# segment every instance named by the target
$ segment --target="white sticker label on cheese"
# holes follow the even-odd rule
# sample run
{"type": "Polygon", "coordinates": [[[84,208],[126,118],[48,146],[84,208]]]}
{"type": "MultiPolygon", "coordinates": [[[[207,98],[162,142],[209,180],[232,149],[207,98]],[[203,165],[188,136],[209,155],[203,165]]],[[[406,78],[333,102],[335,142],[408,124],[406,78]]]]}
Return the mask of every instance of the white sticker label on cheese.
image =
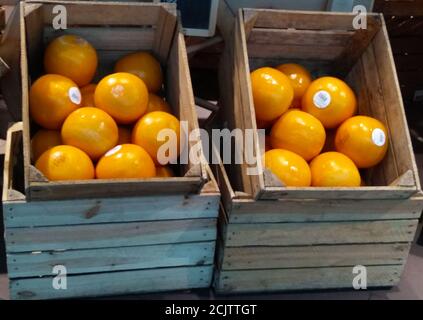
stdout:
{"type": "Polygon", "coordinates": [[[378,128],[377,128],[373,130],[372,135],[372,140],[374,143],[376,145],[380,147],[384,146],[386,142],[386,136],[383,130],[378,128]]]}
{"type": "Polygon", "coordinates": [[[331,97],[329,93],[326,91],[323,90],[319,91],[314,95],[313,100],[315,106],[320,109],[324,109],[328,107],[331,102],[331,97]]]}
{"type": "Polygon", "coordinates": [[[68,92],[69,97],[72,102],[79,105],[80,104],[82,99],[80,91],[77,87],[71,87],[68,92]]]}

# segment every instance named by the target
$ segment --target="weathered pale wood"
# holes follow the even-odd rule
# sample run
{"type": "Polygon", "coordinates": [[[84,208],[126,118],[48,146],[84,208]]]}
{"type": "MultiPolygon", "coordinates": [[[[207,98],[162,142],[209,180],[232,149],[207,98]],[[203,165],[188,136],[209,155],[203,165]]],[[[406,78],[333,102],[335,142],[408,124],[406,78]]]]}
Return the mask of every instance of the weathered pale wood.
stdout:
{"type": "Polygon", "coordinates": [[[48,180],[36,167],[31,165],[29,168],[29,173],[30,181],[35,182],[43,183],[47,183],[48,181],[48,180]]]}
{"type": "Polygon", "coordinates": [[[86,249],[114,247],[144,245],[164,244],[203,241],[212,241],[216,239],[216,219],[196,219],[194,220],[170,220],[150,222],[117,223],[84,225],[78,225],[71,228],[68,226],[25,228],[9,228],[5,233],[7,252],[24,252],[53,250],[86,249]]]}
{"type": "Polygon", "coordinates": [[[396,265],[405,263],[410,248],[410,244],[366,244],[364,245],[337,245],[315,246],[307,246],[301,247],[297,246],[287,247],[245,247],[237,248],[227,247],[224,251],[223,263],[221,265],[221,270],[235,270],[268,269],[301,268],[335,267],[363,265],[367,266],[378,265],[396,265]]]}
{"type": "MultiPolygon", "coordinates": [[[[244,20],[243,12],[240,9],[235,29],[235,50],[234,52],[235,60],[234,64],[235,68],[234,72],[237,77],[239,82],[235,89],[239,90],[240,98],[239,102],[235,102],[235,107],[234,114],[235,118],[242,117],[238,122],[244,122],[243,130],[244,129],[254,130],[253,139],[253,144],[249,143],[245,144],[244,154],[251,154],[257,156],[256,163],[251,165],[243,164],[244,181],[249,180],[252,187],[244,188],[243,191],[255,195],[259,193],[265,183],[262,174],[257,174],[262,172],[262,165],[260,153],[260,149],[257,132],[257,128],[252,94],[251,81],[249,76],[250,70],[248,58],[247,45],[244,22],[249,22],[249,19],[244,20]],[[251,169],[253,166],[258,172],[255,174],[248,174],[247,170],[251,169]],[[258,185],[255,183],[258,178],[258,185]]],[[[250,19],[256,21],[256,17],[250,19]]]]}
{"type": "MultiPolygon", "coordinates": [[[[357,15],[353,13],[319,12],[311,11],[292,11],[268,9],[244,9],[244,14],[258,13],[258,17],[254,27],[259,28],[288,29],[322,30],[334,30],[354,31],[353,20],[357,15]]],[[[368,20],[374,19],[379,15],[375,14],[368,14],[368,20]]]]}
{"type": "Polygon", "coordinates": [[[213,266],[208,266],[168,268],[150,269],[145,270],[129,271],[68,276],[67,279],[67,290],[55,290],[52,285],[53,277],[34,278],[11,280],[10,285],[10,294],[12,299],[53,299],[75,297],[106,296],[109,295],[124,295],[138,293],[156,292],[200,288],[205,288],[209,286],[211,282],[213,266]]]}
{"type": "MultiPolygon", "coordinates": [[[[353,289],[353,280],[356,274],[353,274],[353,267],[337,267],[333,268],[314,268],[292,269],[254,270],[248,270],[224,271],[220,272],[215,288],[218,293],[224,294],[228,294],[254,292],[269,292],[286,290],[327,289],[353,289]]],[[[390,287],[398,284],[403,269],[403,265],[394,265],[390,266],[371,266],[367,267],[367,284],[369,288],[374,287],[390,287]]]]}
{"type": "MultiPolygon", "coordinates": [[[[165,89],[170,103],[179,119],[188,122],[189,133],[198,127],[183,36],[177,30],[175,4],[104,3],[68,1],[66,5],[69,29],[65,32],[79,34],[91,42],[97,48],[101,64],[99,68],[99,77],[112,72],[115,61],[126,54],[135,50],[151,50],[168,69],[169,80],[165,89]],[[170,55],[171,50],[176,54],[170,55]]],[[[62,3],[59,1],[50,1],[42,3],[30,3],[22,4],[23,12],[21,19],[24,30],[21,35],[22,56],[23,104],[25,181],[27,195],[30,200],[43,200],[110,197],[117,196],[143,196],[165,194],[186,194],[199,192],[207,179],[205,170],[206,164],[202,163],[196,167],[190,162],[183,166],[182,177],[155,179],[150,179],[56,182],[49,182],[30,164],[30,134],[28,104],[28,92],[29,82],[42,71],[42,49],[47,42],[58,34],[51,29],[52,11],[53,5],[62,3]],[[191,173],[184,178],[186,172],[191,173]]],[[[187,153],[197,144],[201,146],[199,139],[189,141],[187,153]]]]}
{"type": "Polygon", "coordinates": [[[230,223],[268,223],[291,222],[322,222],[351,221],[386,220],[418,219],[423,209],[423,198],[413,198],[415,199],[395,200],[308,200],[307,199],[299,200],[264,201],[242,200],[235,200],[225,205],[227,209],[230,213],[229,218],[230,223]]]}
{"type": "Polygon", "coordinates": [[[265,185],[269,185],[275,187],[286,187],[282,181],[274,174],[269,170],[265,168],[263,173],[265,185]]]}
{"type": "Polygon", "coordinates": [[[97,50],[110,50],[114,51],[118,48],[123,48],[128,51],[151,50],[154,41],[156,37],[155,28],[151,27],[150,28],[118,27],[109,28],[103,27],[76,27],[63,30],[55,30],[50,26],[44,28],[44,32],[43,37],[44,43],[48,43],[57,37],[66,34],[79,35],[89,42],[97,50]]]}
{"type": "MultiPolygon", "coordinates": [[[[25,25],[24,27],[26,39],[26,46],[25,46],[27,54],[29,74],[34,74],[38,77],[43,71],[43,65],[38,61],[43,61],[43,44],[42,39],[43,31],[43,27],[42,4],[36,3],[38,4],[28,4],[26,7],[25,5],[23,10],[25,25]]],[[[33,81],[36,79],[31,79],[27,79],[33,81]]],[[[21,46],[22,51],[24,47],[21,46]]]]}
{"type": "Polygon", "coordinates": [[[242,9],[239,9],[239,15],[244,17],[244,24],[245,38],[247,42],[248,42],[251,32],[253,29],[255,24],[258,17],[258,14],[255,12],[251,12],[244,14],[243,13],[242,9]]]}
{"type": "Polygon", "coordinates": [[[210,242],[205,242],[143,246],[80,250],[54,251],[27,253],[14,253],[8,254],[8,277],[12,279],[23,277],[51,276],[53,267],[57,265],[62,265],[66,267],[68,275],[90,273],[109,272],[144,269],[172,267],[200,266],[213,264],[215,241],[210,242]]]}
{"type": "Polygon", "coordinates": [[[141,197],[113,198],[72,200],[19,202],[3,203],[5,228],[50,226],[88,224],[145,221],[170,220],[208,218],[217,218],[219,202],[219,194],[209,195],[176,195],[141,197]]]}
{"type": "MultiPolygon", "coordinates": [[[[239,98],[239,89],[237,85],[238,78],[235,72],[235,27],[236,19],[232,18],[233,25],[231,26],[227,21],[224,25],[227,30],[224,34],[225,40],[225,46],[220,60],[218,73],[219,77],[220,99],[219,104],[222,106],[219,111],[219,117],[224,128],[232,129],[238,127],[243,129],[243,124],[236,121],[235,114],[235,107],[239,98]]],[[[243,173],[241,164],[231,164],[231,176],[232,180],[231,181],[236,188],[242,188],[243,184],[249,186],[249,180],[243,173]],[[245,178],[245,182],[241,181],[245,178]]],[[[214,153],[215,159],[220,158],[220,151],[217,146],[213,145],[212,149],[214,153]]],[[[226,6],[226,4],[224,3],[220,5],[226,6]]],[[[230,19],[227,16],[226,19],[230,19]]]]}
{"type": "MultiPolygon", "coordinates": [[[[411,169],[415,177],[418,177],[418,172],[414,157],[413,150],[409,133],[400,89],[393,56],[385,23],[383,22],[382,28],[376,35],[372,44],[376,60],[377,66],[385,103],[385,108],[388,122],[392,137],[392,142],[399,171],[402,174],[411,169]]],[[[419,179],[414,179],[418,189],[422,189],[421,188],[419,179]]]]}
{"type": "MultiPolygon", "coordinates": [[[[30,117],[29,112],[29,95],[30,81],[28,63],[28,57],[29,51],[27,51],[27,40],[25,19],[27,18],[25,10],[25,3],[21,2],[19,14],[20,14],[20,50],[21,55],[20,60],[21,78],[22,100],[21,99],[22,107],[23,135],[23,145],[24,167],[25,187],[26,191],[29,186],[30,182],[30,161],[31,157],[30,146],[31,145],[30,126],[29,121],[30,117]]],[[[30,46],[28,43],[28,49],[30,46]]]]}
{"type": "MultiPolygon", "coordinates": [[[[52,290],[53,270],[54,265],[64,265],[67,269],[69,285],[65,297],[99,296],[113,294],[124,294],[136,292],[154,292],[209,287],[212,277],[216,231],[217,208],[220,199],[215,179],[208,183],[207,192],[200,195],[149,197],[60,201],[25,202],[24,195],[17,201],[8,194],[3,205],[5,220],[11,222],[16,228],[11,227],[6,221],[7,238],[11,238],[11,245],[7,244],[9,276],[11,280],[11,296],[16,299],[29,299],[58,298],[56,290],[52,290]],[[81,276],[80,287],[76,288],[74,280],[78,282],[81,276]],[[15,237],[19,238],[17,252],[15,245],[15,237]],[[49,227],[34,228],[35,225],[48,225],[49,227]],[[134,221],[158,221],[162,222],[131,222],[134,221]],[[31,247],[19,242],[22,240],[28,243],[31,247]],[[90,282],[90,288],[83,287],[90,282]],[[33,235],[23,235],[28,231],[33,235]],[[197,268],[203,268],[196,273],[197,268]]],[[[19,141],[15,138],[21,136],[22,122],[9,129],[8,147],[10,157],[15,157],[18,150],[10,145],[19,141]]],[[[7,176],[11,176],[14,171],[8,165],[7,176]]],[[[5,185],[13,187],[13,182],[5,185]]],[[[7,190],[18,193],[15,189],[7,190]]]]}
{"type": "Polygon", "coordinates": [[[225,242],[225,247],[266,246],[285,246],[308,245],[375,243],[410,242],[413,240],[416,231],[418,220],[397,220],[393,221],[346,222],[310,223],[289,223],[267,224],[228,224],[225,242]]]}
{"type": "Polygon", "coordinates": [[[381,26],[381,20],[382,16],[373,15],[370,19],[367,19],[367,25],[365,29],[361,29],[355,30],[354,34],[351,38],[348,44],[344,46],[344,50],[342,54],[336,62],[337,67],[339,74],[346,74],[358,60],[366,49],[367,49],[376,33],[380,30],[381,26]]]}
{"type": "MultiPolygon", "coordinates": [[[[82,4],[77,1],[66,1],[67,19],[68,26],[80,26],[107,25],[111,26],[116,25],[120,26],[124,24],[128,26],[154,25],[158,24],[161,7],[155,4],[147,3],[132,3],[129,7],[127,3],[111,2],[95,2],[82,4]]],[[[63,4],[63,1],[47,1],[52,4],[43,4],[43,18],[46,25],[50,25],[55,15],[52,13],[52,9],[55,4],[63,4]]],[[[170,10],[174,7],[170,4],[161,4],[170,10]]]]}
{"type": "Polygon", "coordinates": [[[389,139],[392,144],[386,158],[380,166],[367,172],[365,178],[369,186],[357,188],[283,188],[271,179],[263,179],[263,173],[246,178],[246,166],[241,166],[241,172],[229,173],[241,177],[242,187],[237,186],[235,190],[251,194],[253,198],[265,200],[290,199],[398,199],[410,198],[420,189],[420,185],[412,182],[411,176],[405,183],[397,184],[397,179],[409,170],[416,176],[416,171],[413,157],[408,138],[407,126],[402,113],[403,109],[400,96],[393,95],[396,78],[395,68],[392,61],[388,38],[383,35],[383,20],[379,14],[368,14],[368,29],[354,30],[351,25],[355,15],[348,13],[323,13],[260,9],[245,9],[240,11],[238,19],[243,19],[239,32],[235,29],[235,49],[240,48],[240,55],[234,49],[235,62],[233,82],[239,81],[239,91],[235,88],[233,111],[235,119],[235,127],[243,129],[254,128],[255,124],[254,109],[249,78],[249,58],[255,61],[259,60],[261,65],[266,65],[266,59],[271,67],[278,63],[276,58],[286,61],[290,58],[302,61],[308,59],[319,64],[318,75],[323,71],[321,61],[326,61],[333,64],[325,71],[335,75],[347,73],[354,66],[353,71],[347,78],[359,92],[360,111],[380,119],[389,129],[389,139]],[[385,69],[379,67],[379,55],[385,56],[385,69]],[[337,42],[338,46],[329,44],[332,35],[337,35],[331,41],[337,42]],[[327,45],[320,45],[320,37],[327,45]],[[394,121],[399,121],[402,125],[396,126],[394,121]],[[389,113],[388,107],[397,110],[389,113]],[[342,41],[336,33],[342,33],[342,41]],[[305,37],[299,36],[304,31],[305,37]],[[251,37],[247,37],[251,29],[251,37]],[[385,52],[379,54],[377,50],[385,52]],[[391,93],[385,94],[389,89],[391,93]]]}
{"type": "Polygon", "coordinates": [[[72,181],[71,183],[63,182],[32,182],[28,189],[31,200],[47,200],[70,199],[80,198],[119,197],[123,195],[128,196],[144,196],[166,194],[181,194],[196,193],[202,186],[204,182],[200,177],[172,177],[164,179],[162,178],[138,179],[113,179],[78,181],[72,181]]]}
{"type": "Polygon", "coordinates": [[[276,58],[312,60],[322,60],[331,61],[340,57],[342,53],[344,48],[340,46],[336,46],[330,47],[331,46],[320,47],[312,46],[290,45],[281,45],[267,44],[265,47],[263,44],[249,43],[248,48],[249,56],[252,58],[276,58]]]}
{"type": "Polygon", "coordinates": [[[417,193],[417,188],[415,187],[386,186],[372,187],[362,187],[350,188],[346,187],[332,188],[310,188],[292,187],[284,188],[272,187],[268,186],[260,195],[260,199],[266,200],[289,199],[314,199],[318,198],[323,199],[397,199],[406,199],[417,193]]]}
{"type": "MultiPolygon", "coordinates": [[[[187,139],[192,131],[199,128],[195,106],[194,95],[192,89],[189,67],[184,38],[178,26],[177,33],[173,39],[173,43],[169,54],[166,77],[168,83],[173,85],[167,86],[166,98],[173,107],[175,113],[179,114],[179,118],[184,120],[188,123],[186,135],[185,139],[187,139]]],[[[190,137],[189,141],[185,141],[185,151],[181,157],[186,161],[187,165],[183,165],[184,173],[190,170],[192,166],[198,165],[191,162],[191,158],[189,156],[189,152],[194,148],[198,151],[202,151],[202,145],[199,137],[190,137]]],[[[205,164],[204,157],[202,163],[200,163],[201,173],[200,177],[204,180],[206,179],[205,164]]]]}
{"type": "Polygon", "coordinates": [[[177,23],[176,10],[171,10],[161,9],[159,14],[159,18],[157,31],[157,35],[154,40],[153,46],[153,50],[155,51],[162,63],[166,63],[169,53],[170,48],[172,44],[172,41],[177,23]]]}
{"type": "MultiPolygon", "coordinates": [[[[360,264],[368,265],[370,277],[369,286],[391,286],[397,284],[416,230],[417,222],[423,208],[423,198],[418,195],[419,185],[413,184],[413,178],[407,170],[414,174],[415,170],[409,163],[402,169],[398,166],[397,150],[391,146],[387,157],[381,165],[364,174],[368,187],[356,188],[282,188],[266,173],[243,180],[244,173],[230,167],[216,166],[217,174],[223,195],[223,206],[219,226],[222,242],[218,254],[217,291],[225,293],[266,292],[283,290],[351,288],[353,279],[352,266],[360,264]],[[237,178],[243,183],[240,187],[237,178]]],[[[236,86],[237,81],[242,82],[241,77],[248,83],[250,70],[264,66],[275,66],[280,63],[295,62],[305,64],[316,78],[323,75],[346,76],[346,80],[357,93],[361,113],[379,118],[390,130],[395,124],[387,119],[385,106],[389,103],[384,94],[383,77],[391,79],[397,76],[387,71],[382,76],[375,61],[379,56],[373,52],[377,35],[383,23],[378,15],[369,15],[369,30],[355,31],[353,27],[351,14],[336,14],[294,12],[270,10],[243,9],[244,17],[258,15],[254,25],[245,25],[240,37],[244,42],[233,47],[244,49],[244,54],[236,55],[236,50],[224,52],[235,55],[235,61],[241,61],[248,53],[245,71],[235,62],[234,67],[227,63],[227,69],[233,68],[233,75],[225,75],[221,88],[230,88],[229,80],[236,86]]],[[[248,115],[244,114],[250,93],[247,86],[237,85],[242,89],[234,90],[234,100],[223,97],[221,105],[234,113],[223,119],[234,119],[235,127],[246,129],[255,125],[254,110],[248,115]]],[[[412,158],[412,151],[402,150],[402,156],[412,158]]],[[[390,133],[389,140],[396,138],[390,133]]],[[[396,118],[404,125],[404,120],[396,118]]]]}
{"type": "Polygon", "coordinates": [[[407,171],[392,182],[391,185],[398,186],[411,186],[415,184],[415,180],[413,172],[411,170],[407,170],[407,171]]]}
{"type": "MultiPolygon", "coordinates": [[[[351,31],[323,30],[324,31],[307,30],[285,29],[253,28],[251,33],[248,42],[256,44],[261,44],[270,45],[268,44],[278,45],[315,46],[327,46],[344,47],[355,33],[351,31]]],[[[266,51],[266,47],[262,48],[266,51]]]]}
{"type": "Polygon", "coordinates": [[[235,21],[234,17],[234,13],[228,5],[226,1],[224,0],[219,0],[217,26],[224,39],[226,40],[230,39],[233,33],[235,21]]]}

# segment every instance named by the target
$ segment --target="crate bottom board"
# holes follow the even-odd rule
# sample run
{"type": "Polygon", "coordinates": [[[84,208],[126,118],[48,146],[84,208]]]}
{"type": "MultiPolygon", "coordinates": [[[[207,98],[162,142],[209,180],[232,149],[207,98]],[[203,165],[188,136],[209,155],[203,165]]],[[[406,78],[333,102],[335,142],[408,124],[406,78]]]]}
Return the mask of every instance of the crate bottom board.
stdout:
{"type": "Polygon", "coordinates": [[[270,246],[297,246],[320,245],[334,245],[368,243],[405,243],[413,240],[418,224],[418,220],[386,220],[382,221],[360,221],[293,223],[272,223],[238,224],[226,224],[221,220],[220,225],[221,232],[226,247],[270,246]]]}
{"type": "Polygon", "coordinates": [[[231,200],[233,201],[226,204],[225,211],[229,212],[228,218],[230,224],[281,223],[288,222],[286,223],[295,222],[299,223],[306,222],[331,222],[354,221],[369,221],[419,219],[423,208],[423,198],[420,194],[419,196],[404,200],[328,200],[324,201],[311,199],[276,201],[231,200]]]}
{"type": "Polygon", "coordinates": [[[227,247],[221,250],[223,253],[221,257],[221,270],[227,271],[238,270],[282,269],[295,268],[342,267],[346,267],[358,265],[370,266],[381,265],[392,265],[405,264],[410,248],[410,243],[389,243],[385,244],[358,244],[336,245],[325,245],[321,246],[315,245],[304,246],[268,247],[227,247]]]}
{"type": "Polygon", "coordinates": [[[150,269],[133,271],[115,272],[109,272],[92,274],[72,275],[66,277],[66,289],[57,290],[53,288],[53,283],[54,277],[31,278],[15,279],[10,279],[10,295],[11,299],[53,299],[68,298],[91,297],[148,293],[204,288],[208,288],[211,283],[213,271],[213,265],[206,266],[150,269]]]}
{"type": "Polygon", "coordinates": [[[158,245],[87,249],[79,250],[49,251],[37,252],[7,253],[8,271],[9,278],[14,278],[51,276],[54,266],[62,265],[66,267],[67,275],[134,270],[160,268],[190,266],[200,266],[213,264],[215,248],[215,241],[208,242],[176,243],[158,245]]]}
{"type": "Polygon", "coordinates": [[[25,252],[59,250],[69,250],[118,247],[125,246],[153,245],[162,244],[213,241],[216,239],[216,219],[194,219],[190,220],[168,220],[145,222],[111,223],[68,226],[38,227],[34,228],[29,227],[23,228],[6,228],[5,233],[7,252],[25,252]]]}
{"type": "MultiPolygon", "coordinates": [[[[332,267],[330,268],[312,268],[290,269],[237,270],[231,271],[217,271],[215,283],[214,282],[215,291],[219,294],[254,293],[259,293],[306,290],[345,289],[353,289],[353,280],[357,275],[353,273],[353,267],[332,267]]],[[[398,285],[403,268],[403,265],[387,265],[385,266],[371,266],[367,267],[367,288],[390,287],[398,285]]]]}

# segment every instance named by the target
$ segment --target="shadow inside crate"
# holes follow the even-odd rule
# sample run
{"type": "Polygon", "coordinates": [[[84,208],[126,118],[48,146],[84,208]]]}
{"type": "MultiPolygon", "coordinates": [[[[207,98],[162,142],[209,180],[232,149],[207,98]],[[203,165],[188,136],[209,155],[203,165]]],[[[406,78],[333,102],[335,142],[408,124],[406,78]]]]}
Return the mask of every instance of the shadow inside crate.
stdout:
{"type": "MultiPolygon", "coordinates": [[[[9,124],[13,122],[13,120],[9,113],[8,114],[7,108],[3,100],[0,98],[0,173],[1,171],[0,178],[0,185],[2,188],[3,182],[3,175],[4,153],[6,135],[9,124]]],[[[6,259],[4,239],[3,237],[4,231],[3,221],[2,214],[2,207],[0,207],[0,234],[2,235],[0,238],[0,274],[5,273],[7,269],[6,266],[6,259]]]]}

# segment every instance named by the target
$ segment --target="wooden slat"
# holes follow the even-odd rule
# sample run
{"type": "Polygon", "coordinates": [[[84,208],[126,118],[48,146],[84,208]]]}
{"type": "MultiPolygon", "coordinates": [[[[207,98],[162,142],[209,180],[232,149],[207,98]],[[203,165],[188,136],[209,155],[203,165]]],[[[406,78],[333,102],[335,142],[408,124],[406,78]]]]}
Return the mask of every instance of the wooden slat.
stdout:
{"type": "Polygon", "coordinates": [[[109,50],[113,51],[120,50],[123,48],[128,51],[150,50],[153,48],[153,44],[155,37],[155,29],[151,28],[123,27],[101,27],[69,28],[65,30],[55,30],[51,27],[44,27],[44,43],[48,43],[57,37],[65,34],[69,34],[81,36],[91,44],[96,50],[109,50]]]}
{"type": "MultiPolygon", "coordinates": [[[[42,38],[43,28],[43,23],[42,8],[41,4],[30,4],[27,6],[25,6],[24,13],[25,17],[24,19],[26,39],[26,51],[28,60],[28,64],[29,74],[39,76],[43,71],[43,65],[38,61],[43,61],[43,50],[44,50],[42,38]]],[[[36,79],[30,79],[33,81],[36,79]]],[[[21,19],[21,24],[23,21],[21,19]]]]}
{"type": "Polygon", "coordinates": [[[158,22],[157,35],[154,42],[153,47],[154,51],[159,58],[161,63],[165,64],[169,55],[169,51],[171,47],[173,38],[175,34],[175,29],[177,25],[176,11],[170,12],[168,10],[162,9],[159,14],[158,22]]]}
{"type": "Polygon", "coordinates": [[[7,252],[26,252],[52,250],[85,249],[130,246],[164,244],[203,241],[211,241],[216,239],[216,219],[197,219],[195,220],[174,220],[151,222],[117,223],[109,224],[78,225],[71,228],[67,226],[28,228],[16,228],[5,230],[7,252]]]}
{"type": "MultiPolygon", "coordinates": [[[[350,13],[320,12],[306,11],[291,11],[267,9],[244,9],[244,14],[247,15],[255,13],[258,13],[258,17],[254,27],[259,28],[288,29],[324,30],[333,30],[354,31],[353,20],[357,15],[350,13]]],[[[373,19],[378,15],[374,14],[368,14],[368,20],[373,19]]]]}
{"type": "Polygon", "coordinates": [[[285,199],[406,199],[417,193],[417,187],[363,187],[349,188],[345,187],[333,188],[298,188],[294,187],[282,188],[267,186],[260,196],[260,199],[266,200],[285,199]]]}
{"type": "MultiPolygon", "coordinates": [[[[159,20],[159,12],[161,11],[161,7],[156,4],[146,3],[131,3],[129,6],[127,3],[109,2],[80,3],[77,1],[66,1],[67,21],[68,26],[97,25],[125,25],[129,26],[152,25],[158,24],[159,20]]],[[[53,4],[43,4],[43,13],[45,24],[50,25],[55,15],[52,11],[53,6],[58,3],[63,4],[61,1],[48,1],[53,4]]],[[[164,4],[168,8],[172,8],[172,5],[164,4]]]]}
{"type": "Polygon", "coordinates": [[[4,203],[4,220],[6,228],[50,226],[107,223],[145,221],[210,218],[217,218],[219,202],[220,197],[216,195],[204,196],[206,195],[193,195],[189,196],[177,195],[140,197],[129,198],[91,199],[52,201],[41,201],[4,203]]]}
{"type": "Polygon", "coordinates": [[[21,80],[22,98],[21,100],[22,106],[23,138],[23,149],[24,167],[24,171],[25,189],[29,188],[29,184],[30,170],[29,170],[31,155],[30,149],[31,141],[31,136],[29,120],[30,119],[29,110],[29,97],[30,79],[28,61],[28,56],[27,39],[25,21],[26,15],[25,17],[26,4],[20,1],[19,19],[20,39],[20,47],[21,55],[20,60],[21,80]]]}
{"type": "Polygon", "coordinates": [[[418,178],[418,172],[414,157],[413,149],[409,133],[397,75],[387,31],[385,24],[375,37],[372,45],[376,59],[375,60],[378,68],[379,78],[381,82],[381,86],[383,93],[387,118],[392,138],[391,142],[395,151],[396,160],[400,174],[407,172],[408,170],[412,170],[415,178],[415,183],[418,189],[421,189],[420,182],[418,178]]]}
{"type": "Polygon", "coordinates": [[[233,113],[238,123],[242,122],[244,125],[240,128],[245,129],[253,130],[253,145],[247,144],[244,153],[256,156],[256,163],[250,165],[242,164],[242,172],[244,184],[242,191],[254,195],[258,194],[264,184],[264,180],[262,175],[258,174],[262,170],[262,166],[259,142],[257,132],[257,128],[250,77],[249,76],[250,71],[247,44],[247,36],[246,32],[252,28],[249,22],[254,21],[254,25],[258,19],[255,13],[246,17],[243,16],[243,11],[240,9],[235,29],[234,66],[234,72],[237,78],[238,84],[235,84],[235,89],[239,96],[239,100],[235,102],[233,113]],[[247,170],[256,169],[256,174],[247,173],[247,170]]]}
{"type": "Polygon", "coordinates": [[[268,269],[301,268],[354,266],[359,265],[371,266],[374,265],[396,265],[405,263],[410,249],[410,244],[367,244],[365,245],[338,245],[294,247],[259,247],[225,248],[221,270],[235,270],[268,269]]]}
{"type": "MultiPolygon", "coordinates": [[[[187,121],[187,130],[186,135],[199,127],[195,106],[194,95],[192,89],[192,84],[190,75],[185,43],[183,35],[179,28],[174,36],[167,63],[166,83],[173,84],[167,86],[166,98],[170,105],[172,105],[174,113],[179,115],[179,119],[187,121]]],[[[201,144],[200,139],[191,137],[185,147],[180,158],[184,159],[186,164],[182,166],[185,174],[198,171],[198,175],[205,179],[206,175],[204,162],[200,164],[191,162],[188,151],[194,147],[198,148],[201,144]]]]}
{"type": "Polygon", "coordinates": [[[344,51],[343,53],[336,62],[337,67],[340,74],[347,74],[349,71],[359,59],[368,47],[375,35],[381,28],[381,20],[382,16],[373,16],[373,18],[367,20],[367,25],[365,29],[360,29],[356,30],[354,34],[351,38],[348,44],[344,47],[344,51]]]}
{"type": "Polygon", "coordinates": [[[289,223],[267,224],[228,224],[225,246],[230,247],[259,246],[281,246],[343,244],[370,243],[384,243],[407,242],[412,241],[417,227],[418,220],[397,220],[393,221],[350,222],[316,223],[289,223]]]}
{"type": "Polygon", "coordinates": [[[333,60],[340,57],[344,50],[344,47],[340,46],[323,46],[303,45],[305,46],[297,45],[280,45],[268,44],[264,46],[263,44],[252,43],[248,43],[248,53],[251,58],[274,58],[297,59],[305,59],[322,60],[324,61],[329,60],[333,60]]]}
{"type": "MultiPolygon", "coordinates": [[[[345,46],[354,34],[352,31],[341,31],[325,30],[321,31],[309,30],[300,30],[272,29],[254,28],[250,34],[248,41],[250,43],[270,45],[268,44],[279,45],[298,45],[331,46],[345,46]]],[[[266,46],[262,48],[266,51],[266,46]]]]}
{"type": "Polygon", "coordinates": [[[10,295],[12,299],[52,299],[76,297],[89,297],[113,295],[124,295],[138,293],[155,292],[201,288],[206,288],[210,286],[212,275],[213,265],[207,266],[151,269],[144,270],[80,275],[67,276],[67,290],[55,290],[52,285],[53,278],[51,277],[20,279],[10,281],[10,295]]]}
{"type": "Polygon", "coordinates": [[[199,177],[195,178],[175,177],[170,178],[160,178],[124,180],[99,180],[77,181],[72,181],[72,183],[50,182],[32,182],[28,190],[31,200],[52,200],[63,199],[88,198],[128,196],[142,196],[172,194],[183,194],[196,193],[202,186],[205,182],[199,177]]]}
{"type": "MultiPolygon", "coordinates": [[[[352,283],[355,276],[352,272],[352,267],[339,267],[335,268],[318,268],[288,269],[232,271],[221,271],[215,288],[218,293],[225,294],[255,292],[269,292],[276,291],[318,289],[352,289],[352,283]]],[[[395,266],[371,266],[367,267],[367,283],[368,287],[376,287],[393,286],[398,284],[403,267],[400,265],[395,266]]]]}
{"type": "Polygon", "coordinates": [[[389,220],[418,219],[423,209],[423,198],[417,198],[405,200],[304,200],[260,201],[236,201],[232,204],[229,218],[230,223],[267,223],[290,222],[358,221],[379,220],[389,220]]]}
{"type": "Polygon", "coordinates": [[[217,22],[217,26],[225,41],[228,41],[232,36],[235,24],[234,13],[226,1],[220,0],[219,0],[218,11],[217,22]]]}
{"type": "MultiPolygon", "coordinates": [[[[238,20],[233,18],[233,27],[227,22],[223,26],[227,29],[225,35],[225,47],[220,60],[218,72],[219,79],[220,99],[219,104],[223,106],[219,111],[219,120],[221,120],[222,126],[232,130],[237,127],[242,127],[243,124],[238,122],[235,116],[235,111],[236,105],[239,100],[239,89],[237,83],[239,78],[235,72],[235,30],[238,30],[235,24],[235,20],[238,24],[238,20]]],[[[241,164],[232,164],[231,166],[232,172],[230,172],[234,187],[242,188],[244,178],[246,186],[250,186],[249,179],[243,173],[241,164]]],[[[220,151],[217,146],[212,145],[212,149],[219,158],[220,156],[220,151]]],[[[219,7],[226,6],[226,2],[222,2],[219,7]]]]}
{"type": "Polygon", "coordinates": [[[150,246],[123,247],[85,250],[49,251],[45,252],[27,253],[18,253],[8,254],[8,274],[9,278],[51,276],[53,266],[62,265],[66,267],[68,275],[74,274],[107,272],[170,267],[211,265],[213,262],[215,242],[184,243],[180,244],[170,244],[150,246]]]}

